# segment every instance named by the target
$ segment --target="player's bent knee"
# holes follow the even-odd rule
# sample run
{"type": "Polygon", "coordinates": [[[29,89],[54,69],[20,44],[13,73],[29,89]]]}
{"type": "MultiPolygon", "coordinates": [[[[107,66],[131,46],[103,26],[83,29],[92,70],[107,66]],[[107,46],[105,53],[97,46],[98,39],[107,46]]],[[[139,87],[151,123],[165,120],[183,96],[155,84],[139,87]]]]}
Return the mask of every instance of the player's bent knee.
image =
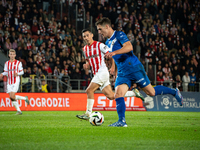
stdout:
{"type": "Polygon", "coordinates": [[[95,92],[91,89],[86,89],[86,91],[85,91],[87,95],[93,94],[95,92]]]}
{"type": "Polygon", "coordinates": [[[15,101],[15,98],[14,97],[10,97],[11,102],[12,101],[15,101]]]}
{"type": "Polygon", "coordinates": [[[155,96],[155,91],[150,91],[152,92],[148,92],[150,93],[146,95],[152,96],[155,96]]]}
{"type": "Polygon", "coordinates": [[[119,94],[115,94],[114,97],[114,99],[121,97],[123,97],[123,95],[119,94]]]}
{"type": "Polygon", "coordinates": [[[110,100],[114,100],[114,95],[106,95],[106,97],[110,100]]]}
{"type": "Polygon", "coordinates": [[[86,94],[88,94],[92,91],[89,89],[87,89],[85,90],[86,94]]]}

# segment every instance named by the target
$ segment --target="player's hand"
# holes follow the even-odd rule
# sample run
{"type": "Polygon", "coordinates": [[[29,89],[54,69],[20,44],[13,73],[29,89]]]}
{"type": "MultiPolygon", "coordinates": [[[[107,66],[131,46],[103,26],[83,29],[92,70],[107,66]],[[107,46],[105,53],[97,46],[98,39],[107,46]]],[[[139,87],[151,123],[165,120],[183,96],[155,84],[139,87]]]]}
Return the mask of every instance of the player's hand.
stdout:
{"type": "Polygon", "coordinates": [[[106,65],[106,66],[108,69],[109,71],[111,69],[112,65],[112,58],[106,58],[104,55],[104,61],[106,65]]]}
{"type": "Polygon", "coordinates": [[[16,71],[14,74],[14,77],[17,77],[18,75],[18,73],[16,71]]]}
{"type": "Polygon", "coordinates": [[[0,74],[0,80],[4,79],[3,78],[3,74],[0,74]]]}
{"type": "Polygon", "coordinates": [[[111,75],[115,75],[115,70],[112,66],[109,70],[109,71],[111,75]]]}
{"type": "Polygon", "coordinates": [[[110,53],[106,53],[104,57],[107,59],[111,59],[112,57],[112,56],[116,55],[115,52],[108,52],[110,53]]]}

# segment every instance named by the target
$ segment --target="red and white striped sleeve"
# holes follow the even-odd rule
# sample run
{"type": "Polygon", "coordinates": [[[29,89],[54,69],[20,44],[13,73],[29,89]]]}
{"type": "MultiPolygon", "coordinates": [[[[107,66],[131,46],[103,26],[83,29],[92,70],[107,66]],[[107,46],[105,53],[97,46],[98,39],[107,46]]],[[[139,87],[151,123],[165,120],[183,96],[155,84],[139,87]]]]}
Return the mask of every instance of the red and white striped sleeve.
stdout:
{"type": "Polygon", "coordinates": [[[105,54],[109,52],[109,47],[102,43],[100,43],[100,48],[101,52],[105,54]]]}
{"type": "Polygon", "coordinates": [[[19,66],[18,71],[19,69],[18,74],[19,75],[23,75],[24,73],[22,65],[22,63],[20,61],[18,68],[19,66]]]}

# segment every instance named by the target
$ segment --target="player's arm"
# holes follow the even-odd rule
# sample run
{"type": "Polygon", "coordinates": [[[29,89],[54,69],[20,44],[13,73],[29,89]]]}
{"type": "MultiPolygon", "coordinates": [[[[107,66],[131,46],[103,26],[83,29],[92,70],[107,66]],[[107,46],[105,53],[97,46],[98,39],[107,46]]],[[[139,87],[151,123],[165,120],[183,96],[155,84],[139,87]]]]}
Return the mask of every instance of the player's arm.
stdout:
{"type": "Polygon", "coordinates": [[[116,51],[115,50],[115,55],[120,54],[127,53],[133,50],[133,47],[130,41],[128,41],[124,43],[122,48],[116,51]]]}
{"type": "Polygon", "coordinates": [[[128,41],[124,43],[122,48],[118,50],[114,51],[110,53],[108,53],[107,52],[106,57],[110,57],[109,58],[113,56],[118,54],[122,54],[127,53],[133,50],[133,47],[130,41],[128,41]]]}
{"type": "Polygon", "coordinates": [[[7,63],[5,63],[4,68],[4,73],[3,71],[0,75],[0,79],[2,79],[4,75],[5,76],[9,74],[8,73],[7,63]]]}
{"type": "Polygon", "coordinates": [[[0,76],[0,80],[4,79],[3,78],[3,73],[1,73],[0,76]]]}
{"type": "Polygon", "coordinates": [[[17,72],[15,72],[14,76],[17,77],[15,76],[20,76],[24,74],[23,67],[22,68],[22,63],[20,61],[19,66],[19,71],[17,72]]]}
{"type": "Polygon", "coordinates": [[[115,63],[114,59],[112,58],[111,57],[112,61],[111,59],[112,63],[111,68],[109,70],[110,74],[115,75],[117,69],[115,63]]]}
{"type": "Polygon", "coordinates": [[[109,58],[113,56],[118,54],[122,54],[127,53],[133,50],[133,47],[131,43],[128,38],[124,32],[118,32],[116,36],[118,43],[119,41],[122,46],[121,49],[114,51],[108,54],[106,54],[106,57],[110,57],[109,58]]]}
{"type": "Polygon", "coordinates": [[[90,66],[88,61],[87,59],[85,64],[83,64],[83,69],[85,70],[90,68],[90,66]]]}
{"type": "Polygon", "coordinates": [[[84,63],[83,66],[84,71],[85,70],[90,68],[90,66],[88,58],[86,56],[85,52],[83,51],[84,52],[83,55],[86,61],[85,65],[84,63]]]}
{"type": "MultiPolygon", "coordinates": [[[[107,60],[105,56],[104,59],[104,60],[107,67],[110,73],[110,74],[114,75],[115,73],[114,74],[115,70],[115,63],[113,58],[108,59],[107,60]]],[[[102,53],[106,54],[109,53],[109,47],[106,45],[102,43],[100,45],[100,49],[102,53]]]]}

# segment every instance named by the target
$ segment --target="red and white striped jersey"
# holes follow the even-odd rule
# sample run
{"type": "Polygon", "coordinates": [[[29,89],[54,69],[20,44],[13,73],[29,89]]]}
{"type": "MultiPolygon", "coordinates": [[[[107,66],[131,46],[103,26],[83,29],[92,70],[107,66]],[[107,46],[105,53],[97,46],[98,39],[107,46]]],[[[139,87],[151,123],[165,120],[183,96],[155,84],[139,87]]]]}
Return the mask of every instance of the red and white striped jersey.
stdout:
{"type": "Polygon", "coordinates": [[[107,68],[104,61],[104,54],[109,52],[109,49],[105,44],[95,41],[89,46],[88,45],[84,46],[83,51],[85,55],[86,60],[87,60],[92,68],[93,74],[95,75],[99,70],[101,68],[105,67],[107,70],[107,68]]]}
{"type": "Polygon", "coordinates": [[[23,74],[23,70],[22,63],[20,61],[16,60],[15,59],[12,63],[10,60],[8,62],[7,60],[4,66],[4,70],[3,75],[8,75],[8,78],[7,83],[10,84],[14,84],[17,82],[15,81],[20,81],[20,76],[14,77],[14,74],[15,72],[19,74],[17,75],[21,75],[23,74]]]}

